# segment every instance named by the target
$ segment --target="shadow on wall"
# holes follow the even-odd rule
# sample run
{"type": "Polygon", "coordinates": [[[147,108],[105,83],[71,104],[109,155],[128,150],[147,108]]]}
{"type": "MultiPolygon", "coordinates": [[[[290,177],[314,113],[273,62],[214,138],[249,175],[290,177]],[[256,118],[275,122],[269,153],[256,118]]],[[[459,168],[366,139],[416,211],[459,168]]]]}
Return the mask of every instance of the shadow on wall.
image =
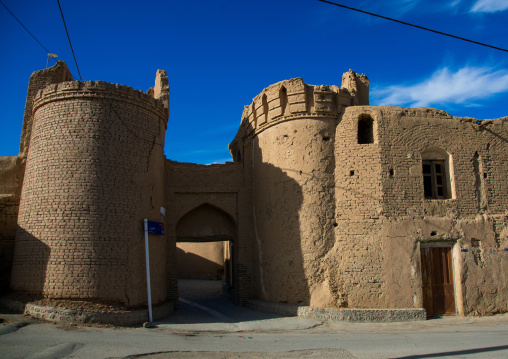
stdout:
{"type": "Polygon", "coordinates": [[[8,291],[10,283],[11,271],[12,263],[14,248],[14,239],[0,239],[0,296],[8,291]]]}
{"type": "Polygon", "coordinates": [[[260,161],[253,163],[253,190],[254,272],[254,284],[258,299],[278,303],[301,304],[307,305],[310,301],[310,291],[305,270],[303,247],[301,235],[301,224],[300,211],[303,200],[302,189],[299,183],[288,175],[291,170],[284,170],[269,163],[262,161],[262,150],[254,139],[254,157],[260,161]]]}
{"type": "Polygon", "coordinates": [[[234,281],[230,277],[231,271],[230,254],[225,245],[236,241],[236,225],[234,220],[224,211],[212,205],[205,203],[186,213],[178,222],[176,228],[177,246],[176,258],[178,275],[182,278],[196,278],[203,279],[208,275],[207,279],[222,279],[225,275],[226,283],[232,285],[234,281]]]}
{"type": "MultiPolygon", "coordinates": [[[[222,264],[218,263],[195,253],[190,252],[177,247],[177,261],[178,279],[197,279],[218,280],[222,280],[225,274],[224,269],[225,267],[224,258],[222,258],[222,264]]],[[[213,244],[217,243],[222,246],[224,242],[212,242],[213,244]]],[[[200,245],[206,245],[210,243],[203,243],[200,245]]],[[[223,257],[222,250],[221,252],[223,257]]]]}
{"type": "Polygon", "coordinates": [[[16,236],[14,252],[18,251],[23,246],[26,257],[15,256],[13,261],[11,283],[11,289],[28,295],[39,296],[44,296],[46,284],[50,285],[50,282],[46,283],[47,280],[46,275],[51,252],[51,248],[35,236],[19,226],[18,225],[16,236]]]}

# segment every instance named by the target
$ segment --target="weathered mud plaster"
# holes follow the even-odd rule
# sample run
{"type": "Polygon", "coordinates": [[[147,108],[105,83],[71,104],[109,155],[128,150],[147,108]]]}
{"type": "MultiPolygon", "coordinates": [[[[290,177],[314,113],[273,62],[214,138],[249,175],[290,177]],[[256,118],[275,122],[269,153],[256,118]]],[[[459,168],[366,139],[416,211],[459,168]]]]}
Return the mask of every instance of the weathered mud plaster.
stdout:
{"type": "Polygon", "coordinates": [[[368,78],[351,70],[342,76],[342,86],[310,85],[298,78],[282,81],[265,88],[243,111],[239,131],[229,146],[234,162],[209,166],[165,160],[163,145],[169,110],[169,81],[164,71],[158,70],[154,87],[145,94],[128,87],[100,82],[67,82],[69,75],[63,62],[31,76],[19,157],[0,159],[0,177],[5,178],[3,200],[2,241],[11,235],[20,192],[11,289],[52,299],[70,299],[120,304],[133,308],[147,304],[142,220],[146,218],[165,223],[165,237],[149,236],[153,303],[178,302],[177,243],[209,242],[216,254],[213,263],[224,270],[227,283],[233,286],[236,304],[256,303],[256,307],[283,308],[310,316],[349,320],[404,320],[425,318],[425,308],[431,314],[483,315],[508,311],[508,191],[505,183],[508,172],[508,118],[485,120],[455,117],[433,108],[368,107],[368,78]]]}
{"type": "MultiPolygon", "coordinates": [[[[146,303],[146,277],[144,273],[143,218],[160,220],[160,207],[163,202],[164,135],[167,118],[167,110],[161,101],[128,87],[99,82],[64,82],[46,87],[35,96],[30,143],[20,204],[12,276],[11,289],[49,298],[94,300],[119,303],[130,308],[146,303]]],[[[165,301],[165,264],[154,264],[152,271],[157,288],[154,292],[154,303],[165,301]]],[[[153,256],[164,261],[165,243],[153,245],[153,256]]]]}

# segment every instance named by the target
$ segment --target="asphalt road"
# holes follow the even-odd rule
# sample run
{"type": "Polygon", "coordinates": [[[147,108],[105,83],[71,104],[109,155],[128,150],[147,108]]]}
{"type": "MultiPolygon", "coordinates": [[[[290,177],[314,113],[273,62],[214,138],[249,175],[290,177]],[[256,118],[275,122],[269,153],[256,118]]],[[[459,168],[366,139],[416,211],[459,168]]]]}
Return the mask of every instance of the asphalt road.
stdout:
{"type": "Polygon", "coordinates": [[[155,324],[155,328],[123,328],[91,327],[53,324],[27,319],[21,316],[0,314],[5,321],[0,327],[0,358],[95,358],[296,358],[473,358],[508,358],[508,315],[478,318],[449,317],[417,322],[393,323],[365,323],[325,322],[296,318],[282,318],[253,311],[233,305],[219,283],[195,281],[184,281],[180,283],[181,307],[173,315],[155,324]]]}

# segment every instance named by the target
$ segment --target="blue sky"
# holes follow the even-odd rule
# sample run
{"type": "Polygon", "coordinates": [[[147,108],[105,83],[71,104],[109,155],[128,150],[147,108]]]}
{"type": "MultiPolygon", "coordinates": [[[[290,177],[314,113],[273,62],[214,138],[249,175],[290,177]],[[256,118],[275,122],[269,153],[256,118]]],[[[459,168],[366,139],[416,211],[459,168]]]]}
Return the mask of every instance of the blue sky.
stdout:
{"type": "MultiPolygon", "coordinates": [[[[183,162],[210,163],[231,160],[227,146],[236,133],[244,106],[266,87],[281,80],[300,77],[308,84],[340,85],[342,73],[351,68],[370,77],[370,105],[425,106],[442,109],[455,116],[490,118],[508,116],[508,53],[460,41],[322,3],[316,0],[191,1],[82,1],[60,0],[83,80],[100,80],[127,85],[145,91],[154,84],[156,69],[165,69],[169,75],[171,104],[165,150],[167,158],[183,162]]],[[[508,0],[340,0],[339,3],[508,49],[508,0]]],[[[17,156],[28,80],[31,73],[46,66],[47,54],[0,4],[0,97],[2,136],[0,156],[17,156]]],[[[66,61],[72,73],[77,74],[56,1],[2,0],[24,24],[58,59],[66,61]]]]}

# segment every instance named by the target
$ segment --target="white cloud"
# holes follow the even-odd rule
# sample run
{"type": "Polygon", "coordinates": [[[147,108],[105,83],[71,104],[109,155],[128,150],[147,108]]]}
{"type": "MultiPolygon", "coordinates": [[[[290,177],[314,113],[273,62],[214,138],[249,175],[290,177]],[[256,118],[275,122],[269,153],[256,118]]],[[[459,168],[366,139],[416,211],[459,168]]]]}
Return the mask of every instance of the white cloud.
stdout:
{"type": "Polygon", "coordinates": [[[378,105],[402,105],[418,107],[422,107],[429,106],[433,104],[463,104],[469,101],[480,99],[484,99],[493,95],[508,91],[508,70],[499,70],[489,67],[474,67],[466,66],[459,69],[454,72],[447,67],[438,70],[431,75],[431,77],[419,83],[408,85],[395,85],[389,86],[383,89],[373,90],[373,97],[378,105]]]}
{"type": "Polygon", "coordinates": [[[406,13],[411,11],[418,6],[421,0],[396,0],[374,1],[370,0],[365,3],[365,5],[361,3],[361,4],[355,7],[363,10],[376,12],[381,15],[395,17],[403,16],[406,13]]]}
{"type": "Polygon", "coordinates": [[[233,162],[233,159],[230,157],[228,158],[216,160],[212,162],[208,163],[206,163],[206,165],[221,164],[225,164],[227,162],[233,162]]]}
{"type": "Polygon", "coordinates": [[[493,13],[491,12],[503,11],[508,9],[508,0],[477,0],[471,9],[470,12],[486,12],[493,13]]]}
{"type": "Polygon", "coordinates": [[[461,0],[454,0],[450,2],[449,7],[452,8],[458,6],[460,4],[461,0]]]}

